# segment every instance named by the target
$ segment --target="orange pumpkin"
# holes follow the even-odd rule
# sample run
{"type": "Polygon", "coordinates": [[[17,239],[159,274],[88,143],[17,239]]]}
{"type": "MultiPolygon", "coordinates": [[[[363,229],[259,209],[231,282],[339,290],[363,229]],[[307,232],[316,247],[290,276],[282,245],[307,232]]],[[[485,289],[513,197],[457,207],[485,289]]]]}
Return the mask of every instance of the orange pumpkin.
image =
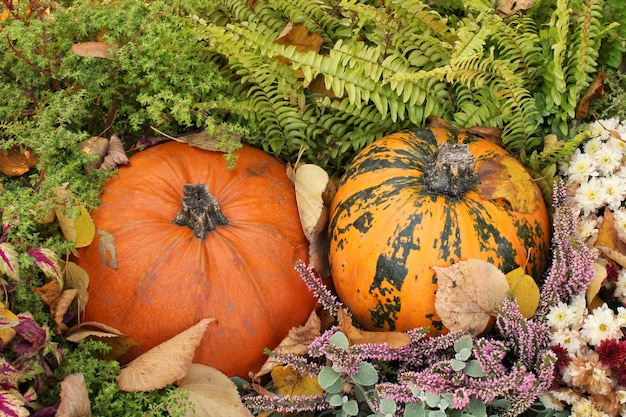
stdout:
{"type": "Polygon", "coordinates": [[[140,344],[122,359],[129,360],[208,317],[217,318],[217,323],[210,324],[194,360],[217,368],[226,374],[247,377],[249,372],[258,370],[266,358],[264,348],[273,348],[286,336],[290,328],[305,323],[316,302],[294,269],[296,260],[308,260],[308,244],[301,227],[295,200],[294,187],[287,177],[284,164],[262,151],[246,146],[239,150],[235,169],[229,169],[221,153],[206,151],[175,142],[169,142],[138,153],[105,185],[100,206],[92,214],[97,229],[113,236],[117,267],[113,268],[102,261],[98,239],[88,247],[79,250],[78,264],[90,274],[89,297],[83,321],[99,321],[117,328],[140,344]]]}
{"type": "Polygon", "coordinates": [[[338,295],[361,325],[369,330],[384,329],[403,331],[419,327],[428,327],[433,335],[444,332],[444,327],[434,308],[437,280],[432,266],[446,266],[471,257],[491,262],[506,273],[522,265],[534,278],[540,278],[546,265],[550,242],[547,210],[539,190],[521,164],[500,147],[486,140],[445,128],[433,128],[407,133],[398,133],[375,141],[358,154],[342,178],[331,205],[329,230],[331,275],[338,295]],[[484,162],[503,160],[519,172],[530,196],[532,210],[518,211],[504,198],[487,198],[482,193],[478,173],[484,162]]]}

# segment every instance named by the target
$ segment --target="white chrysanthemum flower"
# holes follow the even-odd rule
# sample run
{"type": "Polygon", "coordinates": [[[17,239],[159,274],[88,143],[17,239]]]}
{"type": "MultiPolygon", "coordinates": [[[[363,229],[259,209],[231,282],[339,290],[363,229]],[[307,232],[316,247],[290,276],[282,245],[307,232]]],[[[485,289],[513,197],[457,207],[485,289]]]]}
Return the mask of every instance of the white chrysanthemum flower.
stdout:
{"type": "Polygon", "coordinates": [[[596,138],[601,139],[601,137],[606,131],[605,127],[601,124],[599,122],[595,121],[588,126],[590,133],[593,138],[596,138]]]}
{"type": "Polygon", "coordinates": [[[538,398],[546,409],[558,411],[564,411],[564,404],[559,401],[552,393],[552,391],[544,391],[539,394],[538,398]]]}
{"type": "Polygon", "coordinates": [[[619,239],[626,243],[626,208],[623,207],[613,212],[615,221],[614,226],[616,230],[619,239]]]}
{"type": "Polygon", "coordinates": [[[576,309],[569,305],[563,302],[559,302],[557,305],[551,308],[546,317],[548,326],[549,325],[553,330],[570,328],[577,324],[577,318],[576,309]]]}
{"type": "Polygon", "coordinates": [[[595,216],[588,216],[579,219],[577,226],[577,237],[581,240],[586,242],[591,243],[595,241],[599,230],[598,228],[599,224],[599,217],[595,216]]]}
{"type": "Polygon", "coordinates": [[[573,201],[577,210],[581,211],[584,216],[594,213],[600,208],[604,206],[606,200],[606,196],[603,191],[599,183],[598,179],[594,177],[588,181],[581,184],[575,192],[573,199],[573,201]]]}
{"type": "Polygon", "coordinates": [[[622,159],[622,155],[621,150],[616,149],[612,146],[605,145],[593,154],[592,157],[595,162],[595,166],[600,175],[607,176],[611,174],[621,165],[622,159]]]}
{"type": "Polygon", "coordinates": [[[619,340],[623,335],[620,320],[618,320],[613,311],[605,304],[594,309],[592,313],[587,316],[580,331],[580,336],[590,344],[594,346],[599,345],[601,341],[611,339],[619,340]]]}
{"type": "Polygon", "coordinates": [[[584,153],[577,149],[571,157],[569,162],[566,166],[565,173],[570,183],[577,183],[581,184],[586,183],[589,178],[599,175],[597,170],[595,158],[591,155],[584,153]]]}
{"type": "Polygon", "coordinates": [[[569,357],[573,357],[582,353],[583,352],[583,348],[587,346],[587,344],[580,336],[579,331],[563,328],[552,332],[550,336],[551,340],[551,344],[554,346],[559,345],[567,350],[569,357]]]}
{"type": "Polygon", "coordinates": [[[614,211],[619,208],[626,197],[626,183],[621,178],[614,176],[609,176],[599,181],[599,183],[602,188],[602,193],[605,197],[605,203],[610,209],[614,211]]]}
{"type": "MultiPolygon", "coordinates": [[[[626,270],[622,269],[619,273],[614,292],[614,296],[619,299],[621,300],[625,298],[626,296],[626,270]]],[[[618,318],[619,316],[619,311],[618,313],[618,318]]]]}
{"type": "MultiPolygon", "coordinates": [[[[588,140],[584,143],[583,148],[584,153],[590,156],[593,156],[600,150],[604,147],[605,143],[598,135],[591,135],[596,136],[588,140]]],[[[601,131],[598,133],[600,134],[605,130],[600,126],[601,131]]]]}
{"type": "Polygon", "coordinates": [[[603,415],[603,413],[599,412],[594,406],[592,402],[587,398],[582,398],[579,400],[574,402],[572,406],[570,417],[599,417],[603,415]]]}
{"type": "Polygon", "coordinates": [[[612,130],[618,130],[620,127],[620,121],[618,117],[617,116],[609,119],[604,119],[599,121],[604,128],[609,131],[612,130]]]}
{"type": "Polygon", "coordinates": [[[619,131],[617,131],[619,137],[612,135],[606,140],[605,145],[608,148],[612,150],[623,158],[626,151],[626,128],[622,127],[625,125],[620,125],[621,127],[619,131]]]}
{"type": "Polygon", "coordinates": [[[616,316],[618,320],[620,323],[621,327],[626,327],[626,308],[622,306],[617,307],[616,316]]]}
{"type": "Polygon", "coordinates": [[[570,306],[573,310],[576,316],[575,327],[579,328],[582,324],[584,319],[588,312],[587,307],[587,303],[585,294],[580,294],[573,297],[570,301],[570,306]]]}

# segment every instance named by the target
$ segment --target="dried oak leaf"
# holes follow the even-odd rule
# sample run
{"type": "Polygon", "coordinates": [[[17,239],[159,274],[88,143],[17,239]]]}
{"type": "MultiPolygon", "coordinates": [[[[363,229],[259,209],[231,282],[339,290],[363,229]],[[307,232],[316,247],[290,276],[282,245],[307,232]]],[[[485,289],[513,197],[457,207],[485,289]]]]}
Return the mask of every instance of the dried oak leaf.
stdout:
{"type": "Polygon", "coordinates": [[[236,386],[228,377],[219,371],[206,365],[198,364],[191,364],[188,371],[184,377],[176,382],[180,389],[187,391],[188,395],[185,401],[193,407],[188,407],[184,417],[251,417],[252,415],[242,402],[236,386]]]}
{"type": "Polygon", "coordinates": [[[192,362],[195,351],[200,344],[207,328],[211,322],[215,322],[214,318],[206,318],[179,334],[144,353],[135,359],[122,369],[116,378],[120,391],[150,391],[162,388],[184,377],[187,373],[192,362]]]}
{"type": "Polygon", "coordinates": [[[104,170],[112,169],[120,165],[125,165],[129,163],[129,160],[125,152],[124,148],[123,143],[120,138],[116,135],[112,135],[109,141],[107,152],[99,168],[99,169],[104,170]]]}
{"type": "MultiPolygon", "coordinates": [[[[305,324],[301,326],[294,327],[289,331],[287,336],[272,350],[277,353],[287,353],[297,355],[305,354],[308,350],[309,345],[321,332],[321,321],[315,310],[313,310],[305,324]]],[[[265,362],[261,368],[254,376],[255,380],[271,372],[273,368],[282,364],[282,362],[277,361],[274,357],[270,356],[265,362]]]]}
{"type": "Polygon", "coordinates": [[[111,43],[93,41],[91,42],[84,42],[75,44],[69,49],[77,55],[84,57],[91,57],[104,58],[108,59],[112,58],[111,49],[116,45],[111,43]]]}
{"type": "Polygon", "coordinates": [[[111,349],[107,354],[102,357],[106,360],[113,360],[117,359],[139,344],[135,340],[125,335],[118,330],[105,324],[93,321],[88,321],[77,324],[68,330],[65,336],[66,340],[76,343],[88,338],[97,339],[109,345],[111,349]]]}
{"type": "Polygon", "coordinates": [[[541,200],[532,180],[523,166],[514,158],[506,155],[483,161],[479,169],[480,193],[484,198],[493,200],[501,198],[509,202],[513,210],[523,213],[533,213],[537,208],[541,200]]]}
{"type": "Polygon", "coordinates": [[[435,308],[445,327],[451,330],[464,330],[474,337],[487,330],[496,314],[496,310],[505,298],[509,290],[509,286],[505,276],[499,269],[489,262],[476,259],[469,259],[447,267],[432,267],[436,272],[438,287],[435,299],[435,308]]]}
{"type": "Polygon", "coordinates": [[[523,317],[530,318],[534,315],[538,307],[540,299],[540,290],[533,277],[525,273],[523,268],[519,267],[510,272],[505,275],[510,289],[514,296],[517,302],[518,308],[523,317]]]}
{"type": "Polygon", "coordinates": [[[55,417],[87,417],[92,416],[88,394],[83,373],[67,375],[61,383],[60,403],[55,417]]]}
{"type": "Polygon", "coordinates": [[[351,345],[368,343],[369,344],[385,344],[392,348],[397,348],[405,346],[410,343],[410,338],[407,333],[393,331],[377,332],[361,330],[355,327],[352,322],[352,317],[350,317],[344,309],[340,309],[338,313],[338,321],[342,331],[348,339],[351,345]]]}
{"type": "Polygon", "coordinates": [[[0,150],[0,170],[4,175],[12,177],[15,176],[19,176],[27,172],[32,168],[36,167],[38,163],[38,157],[29,150],[25,149],[23,150],[17,147],[14,147],[7,150],[0,150]]]}
{"type": "Polygon", "coordinates": [[[607,276],[607,271],[605,263],[599,260],[595,260],[593,265],[594,273],[594,277],[590,283],[585,294],[588,308],[590,312],[596,307],[601,305],[605,302],[600,298],[599,293],[607,276]]]}

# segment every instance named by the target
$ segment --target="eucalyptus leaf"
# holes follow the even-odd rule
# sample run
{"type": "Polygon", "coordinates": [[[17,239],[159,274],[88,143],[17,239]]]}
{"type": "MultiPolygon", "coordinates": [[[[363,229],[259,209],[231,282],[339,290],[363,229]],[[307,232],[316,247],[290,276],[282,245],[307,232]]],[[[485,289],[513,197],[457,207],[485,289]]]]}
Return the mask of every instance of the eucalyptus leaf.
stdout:
{"type": "Polygon", "coordinates": [[[455,371],[459,371],[463,370],[466,366],[466,364],[464,361],[456,359],[457,358],[452,358],[450,361],[451,368],[455,371]]]}
{"type": "Polygon", "coordinates": [[[476,417],[487,417],[487,409],[486,404],[482,401],[475,398],[472,398],[466,408],[469,413],[473,416],[476,417]]]}
{"type": "Polygon", "coordinates": [[[461,339],[454,343],[454,349],[456,353],[460,352],[465,349],[470,349],[470,351],[473,347],[473,342],[472,338],[469,337],[461,339]]]}
{"type": "Polygon", "coordinates": [[[426,393],[425,400],[426,404],[431,408],[438,407],[441,400],[441,396],[437,394],[430,393],[426,393]]]}
{"type": "Polygon", "coordinates": [[[410,403],[405,406],[403,417],[425,417],[426,415],[426,410],[422,402],[418,403],[410,403]]]}
{"type": "Polygon", "coordinates": [[[342,347],[347,349],[349,346],[349,341],[347,337],[344,333],[340,332],[337,332],[331,336],[329,340],[330,342],[331,343],[337,346],[342,347]]]}
{"type": "Polygon", "coordinates": [[[342,410],[345,414],[345,415],[352,416],[356,416],[359,412],[359,408],[358,403],[354,400],[350,400],[343,403],[342,410]]]}
{"type": "Polygon", "coordinates": [[[380,411],[382,414],[389,415],[394,415],[397,409],[397,406],[395,401],[387,398],[382,398],[379,403],[380,411]]]}
{"type": "Polygon", "coordinates": [[[340,394],[333,394],[327,398],[327,402],[332,406],[334,407],[338,407],[342,405],[344,401],[342,395],[340,394]]]}
{"type": "Polygon", "coordinates": [[[465,369],[465,373],[469,376],[478,378],[483,377],[487,374],[483,371],[479,363],[475,360],[471,360],[466,364],[465,369]]]}
{"type": "Polygon", "coordinates": [[[378,380],[378,373],[374,366],[367,362],[361,361],[358,366],[360,371],[356,375],[352,376],[352,381],[363,386],[370,386],[375,384],[378,380]]]}
{"type": "Polygon", "coordinates": [[[341,374],[333,369],[332,367],[327,366],[323,367],[318,375],[318,382],[323,389],[328,392],[332,393],[340,392],[334,389],[337,385],[342,386],[345,381],[341,376],[341,374]]]}

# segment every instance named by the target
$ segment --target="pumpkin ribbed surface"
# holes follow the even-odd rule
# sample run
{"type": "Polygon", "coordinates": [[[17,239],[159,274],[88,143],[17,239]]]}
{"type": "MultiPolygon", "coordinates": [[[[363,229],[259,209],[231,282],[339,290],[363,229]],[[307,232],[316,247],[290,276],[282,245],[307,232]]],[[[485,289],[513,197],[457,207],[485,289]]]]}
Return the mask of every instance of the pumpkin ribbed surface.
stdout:
{"type": "Polygon", "coordinates": [[[516,212],[504,199],[487,200],[481,196],[477,184],[462,195],[454,198],[434,192],[426,187],[424,173],[442,143],[467,144],[475,160],[476,173],[484,161],[508,154],[501,147],[472,135],[439,128],[394,134],[377,140],[359,153],[343,176],[331,205],[329,230],[331,275],[338,295],[365,329],[386,329],[404,331],[419,327],[429,327],[433,335],[446,331],[434,308],[437,280],[432,266],[446,266],[471,257],[491,262],[505,272],[522,265],[534,278],[540,278],[545,268],[549,244],[549,224],[546,207],[535,184],[538,205],[533,213],[516,212]]]}
{"type": "Polygon", "coordinates": [[[207,317],[217,318],[217,323],[210,324],[194,360],[217,368],[229,375],[247,376],[249,371],[257,371],[266,358],[262,349],[275,347],[287,334],[290,328],[305,323],[316,302],[294,268],[296,260],[308,260],[308,244],[303,234],[298,215],[293,185],[286,176],[284,164],[262,151],[246,146],[237,151],[238,158],[234,169],[228,169],[221,153],[200,150],[181,143],[169,142],[138,153],[105,186],[99,208],[91,214],[98,229],[113,235],[118,268],[114,269],[102,262],[97,240],[79,251],[78,263],[90,274],[89,297],[83,321],[94,320],[113,326],[141,344],[124,358],[128,360],[177,334],[207,317]],[[200,240],[189,227],[176,225],[173,220],[180,211],[184,184],[204,184],[218,202],[228,224],[219,223],[200,240]]]}

